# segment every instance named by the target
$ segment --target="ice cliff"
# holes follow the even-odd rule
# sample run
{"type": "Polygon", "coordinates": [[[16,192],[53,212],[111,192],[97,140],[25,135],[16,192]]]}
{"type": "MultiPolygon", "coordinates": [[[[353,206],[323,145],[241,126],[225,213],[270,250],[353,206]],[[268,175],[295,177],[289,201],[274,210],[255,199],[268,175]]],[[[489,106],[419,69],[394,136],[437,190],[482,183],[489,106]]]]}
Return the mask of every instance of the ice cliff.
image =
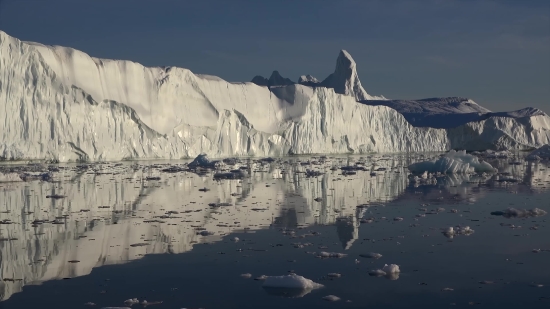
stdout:
{"type": "MultiPolygon", "coordinates": [[[[112,160],[143,158],[178,159],[205,153],[212,157],[233,156],[274,156],[287,154],[440,151],[456,148],[476,150],[537,148],[550,142],[550,118],[544,114],[518,119],[511,117],[494,117],[465,124],[449,130],[414,127],[397,110],[384,106],[371,106],[356,102],[360,100],[382,99],[367,94],[359,81],[355,63],[347,51],[340,52],[334,73],[314,88],[298,84],[273,87],[260,86],[253,83],[231,83],[214,76],[194,74],[187,69],[172,67],[147,68],[135,62],[92,58],[83,52],[69,48],[23,42],[0,31],[0,157],[5,160],[24,159],[44,159],[57,161],[112,160]]],[[[273,81],[286,81],[278,73],[271,76],[273,81]]]]}

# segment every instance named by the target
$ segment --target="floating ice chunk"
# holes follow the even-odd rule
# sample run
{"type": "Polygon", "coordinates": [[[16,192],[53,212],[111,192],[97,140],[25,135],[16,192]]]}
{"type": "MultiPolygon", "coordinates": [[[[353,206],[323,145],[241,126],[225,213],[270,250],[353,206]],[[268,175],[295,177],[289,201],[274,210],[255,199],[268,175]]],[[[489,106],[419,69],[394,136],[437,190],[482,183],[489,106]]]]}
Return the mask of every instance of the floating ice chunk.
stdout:
{"type": "Polygon", "coordinates": [[[383,256],[379,253],[368,253],[366,254],[362,254],[358,255],[361,257],[368,258],[378,259],[382,257],[383,256]]]}
{"type": "Polygon", "coordinates": [[[323,287],[323,285],[316,283],[311,280],[301,276],[294,274],[283,276],[267,276],[262,286],[264,287],[277,288],[305,289],[315,289],[323,287]]]}
{"type": "Polygon", "coordinates": [[[536,217],[543,216],[547,214],[547,212],[541,209],[537,208],[531,209],[532,210],[522,209],[509,208],[504,211],[499,211],[491,212],[491,216],[492,215],[502,216],[506,218],[515,218],[536,217]]]}
{"type": "Polygon", "coordinates": [[[454,235],[455,233],[454,228],[452,227],[448,227],[447,229],[446,227],[443,233],[447,235],[454,235]]]}
{"type": "Polygon", "coordinates": [[[265,275],[261,275],[261,276],[255,278],[254,280],[258,281],[262,281],[267,279],[269,277],[265,275]]]}
{"type": "Polygon", "coordinates": [[[474,233],[475,231],[468,226],[464,226],[462,227],[458,227],[458,230],[460,234],[465,235],[470,235],[474,233]]]}
{"type": "Polygon", "coordinates": [[[526,158],[526,160],[533,161],[545,159],[546,160],[550,160],[550,145],[545,145],[530,153],[526,158]]]}
{"type": "Polygon", "coordinates": [[[400,269],[398,265],[394,264],[385,264],[383,268],[382,269],[385,273],[390,274],[400,273],[400,269]]]}
{"type": "Polygon", "coordinates": [[[124,301],[124,304],[130,306],[135,305],[133,304],[138,304],[140,303],[138,299],[136,298],[131,298],[133,299],[128,299],[124,301]]]}
{"type": "Polygon", "coordinates": [[[482,172],[493,173],[498,171],[488,163],[480,160],[476,157],[468,154],[464,151],[457,151],[451,150],[450,152],[436,160],[416,163],[409,166],[409,170],[413,173],[418,173],[418,174],[427,172],[430,173],[456,174],[477,173],[484,173],[482,172]]]}
{"type": "Polygon", "coordinates": [[[234,242],[238,242],[241,240],[237,237],[235,237],[231,240],[234,242]]]}
{"type": "Polygon", "coordinates": [[[331,252],[325,252],[323,251],[319,253],[318,256],[324,258],[341,258],[347,256],[347,254],[331,252]]]}
{"type": "Polygon", "coordinates": [[[339,273],[329,273],[327,276],[330,278],[340,278],[341,276],[341,274],[339,273]]]}
{"type": "Polygon", "coordinates": [[[103,307],[100,309],[132,309],[129,307],[103,307]]]}
{"type": "Polygon", "coordinates": [[[328,295],[322,298],[325,300],[330,301],[339,301],[340,299],[340,298],[334,295],[328,295]]]}
{"type": "Polygon", "coordinates": [[[199,167],[206,168],[215,168],[221,166],[222,163],[219,161],[210,161],[207,155],[205,154],[199,154],[192,162],[188,164],[188,167],[192,169],[199,167]]]}
{"type": "Polygon", "coordinates": [[[380,269],[376,269],[369,271],[369,275],[373,276],[382,277],[380,276],[385,276],[386,274],[386,272],[380,269]]]}
{"type": "Polygon", "coordinates": [[[247,273],[239,275],[243,278],[250,278],[253,276],[249,273],[247,273]]]}

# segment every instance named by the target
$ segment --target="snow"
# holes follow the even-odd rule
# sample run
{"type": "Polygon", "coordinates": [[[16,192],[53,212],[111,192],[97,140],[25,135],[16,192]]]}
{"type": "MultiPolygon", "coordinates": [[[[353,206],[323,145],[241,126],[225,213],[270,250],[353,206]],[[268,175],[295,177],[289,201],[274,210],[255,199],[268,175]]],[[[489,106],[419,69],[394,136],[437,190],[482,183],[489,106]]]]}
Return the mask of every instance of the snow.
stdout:
{"type": "Polygon", "coordinates": [[[526,158],[528,160],[550,160],[550,145],[545,145],[535,150],[529,154],[526,158]]]}
{"type": "Polygon", "coordinates": [[[466,151],[457,151],[451,150],[451,151],[438,159],[437,160],[427,161],[416,163],[409,166],[409,170],[413,173],[424,173],[426,172],[431,173],[454,174],[487,173],[497,172],[498,171],[488,163],[480,160],[475,156],[467,154],[466,151]]]}
{"type": "Polygon", "coordinates": [[[317,88],[296,84],[272,87],[259,86],[253,83],[230,83],[214,76],[194,74],[186,69],[174,67],[146,67],[131,61],[99,59],[70,48],[23,42],[0,31],[0,98],[4,112],[0,116],[0,160],[42,159],[62,162],[73,161],[109,161],[133,159],[170,159],[191,158],[203,153],[213,158],[243,156],[279,156],[291,154],[396,152],[419,151],[445,151],[458,148],[472,150],[537,148],[550,142],[550,118],[544,114],[520,120],[508,117],[494,117],[448,130],[412,127],[398,111],[388,107],[358,104],[357,100],[377,99],[366,93],[359,80],[355,62],[346,51],[340,53],[334,73],[317,88]]]}
{"type": "Polygon", "coordinates": [[[316,283],[311,280],[295,274],[283,276],[267,276],[263,284],[263,287],[280,288],[305,289],[315,289],[323,287],[323,285],[316,283]]]}

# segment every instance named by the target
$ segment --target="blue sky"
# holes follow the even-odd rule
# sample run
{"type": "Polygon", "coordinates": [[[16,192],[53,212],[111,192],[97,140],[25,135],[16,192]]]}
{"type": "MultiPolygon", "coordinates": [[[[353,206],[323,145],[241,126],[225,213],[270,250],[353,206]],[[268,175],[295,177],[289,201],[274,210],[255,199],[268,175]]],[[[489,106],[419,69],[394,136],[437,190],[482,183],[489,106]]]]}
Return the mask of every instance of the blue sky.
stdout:
{"type": "Polygon", "coordinates": [[[249,81],[255,75],[269,76],[273,69],[295,81],[301,74],[312,74],[321,80],[332,72],[340,49],[347,49],[357,62],[361,81],[369,94],[382,94],[389,98],[411,99],[441,96],[462,96],[471,98],[490,109],[500,111],[532,106],[550,113],[550,0],[374,0],[276,0],[194,0],[0,0],[0,29],[23,40],[74,47],[97,57],[133,60],[149,66],[178,66],[188,68],[197,73],[216,75],[230,81],[249,81]]]}

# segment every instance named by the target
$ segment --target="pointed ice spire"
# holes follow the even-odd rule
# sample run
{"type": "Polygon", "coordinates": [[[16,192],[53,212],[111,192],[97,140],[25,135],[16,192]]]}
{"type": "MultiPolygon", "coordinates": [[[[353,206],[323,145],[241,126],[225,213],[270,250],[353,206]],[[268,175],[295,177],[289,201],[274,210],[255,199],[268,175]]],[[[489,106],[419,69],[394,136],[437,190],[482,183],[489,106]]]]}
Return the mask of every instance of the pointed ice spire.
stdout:
{"type": "Polygon", "coordinates": [[[287,78],[282,77],[278,71],[276,70],[272,72],[272,74],[269,79],[269,86],[283,86],[296,84],[294,82],[287,78]]]}
{"type": "Polygon", "coordinates": [[[354,97],[357,101],[368,100],[385,99],[382,97],[378,97],[370,96],[361,85],[356,68],[356,63],[348,52],[344,50],[341,50],[337,59],[335,71],[324,80],[321,85],[328,88],[334,88],[335,92],[338,93],[354,97]]]}

